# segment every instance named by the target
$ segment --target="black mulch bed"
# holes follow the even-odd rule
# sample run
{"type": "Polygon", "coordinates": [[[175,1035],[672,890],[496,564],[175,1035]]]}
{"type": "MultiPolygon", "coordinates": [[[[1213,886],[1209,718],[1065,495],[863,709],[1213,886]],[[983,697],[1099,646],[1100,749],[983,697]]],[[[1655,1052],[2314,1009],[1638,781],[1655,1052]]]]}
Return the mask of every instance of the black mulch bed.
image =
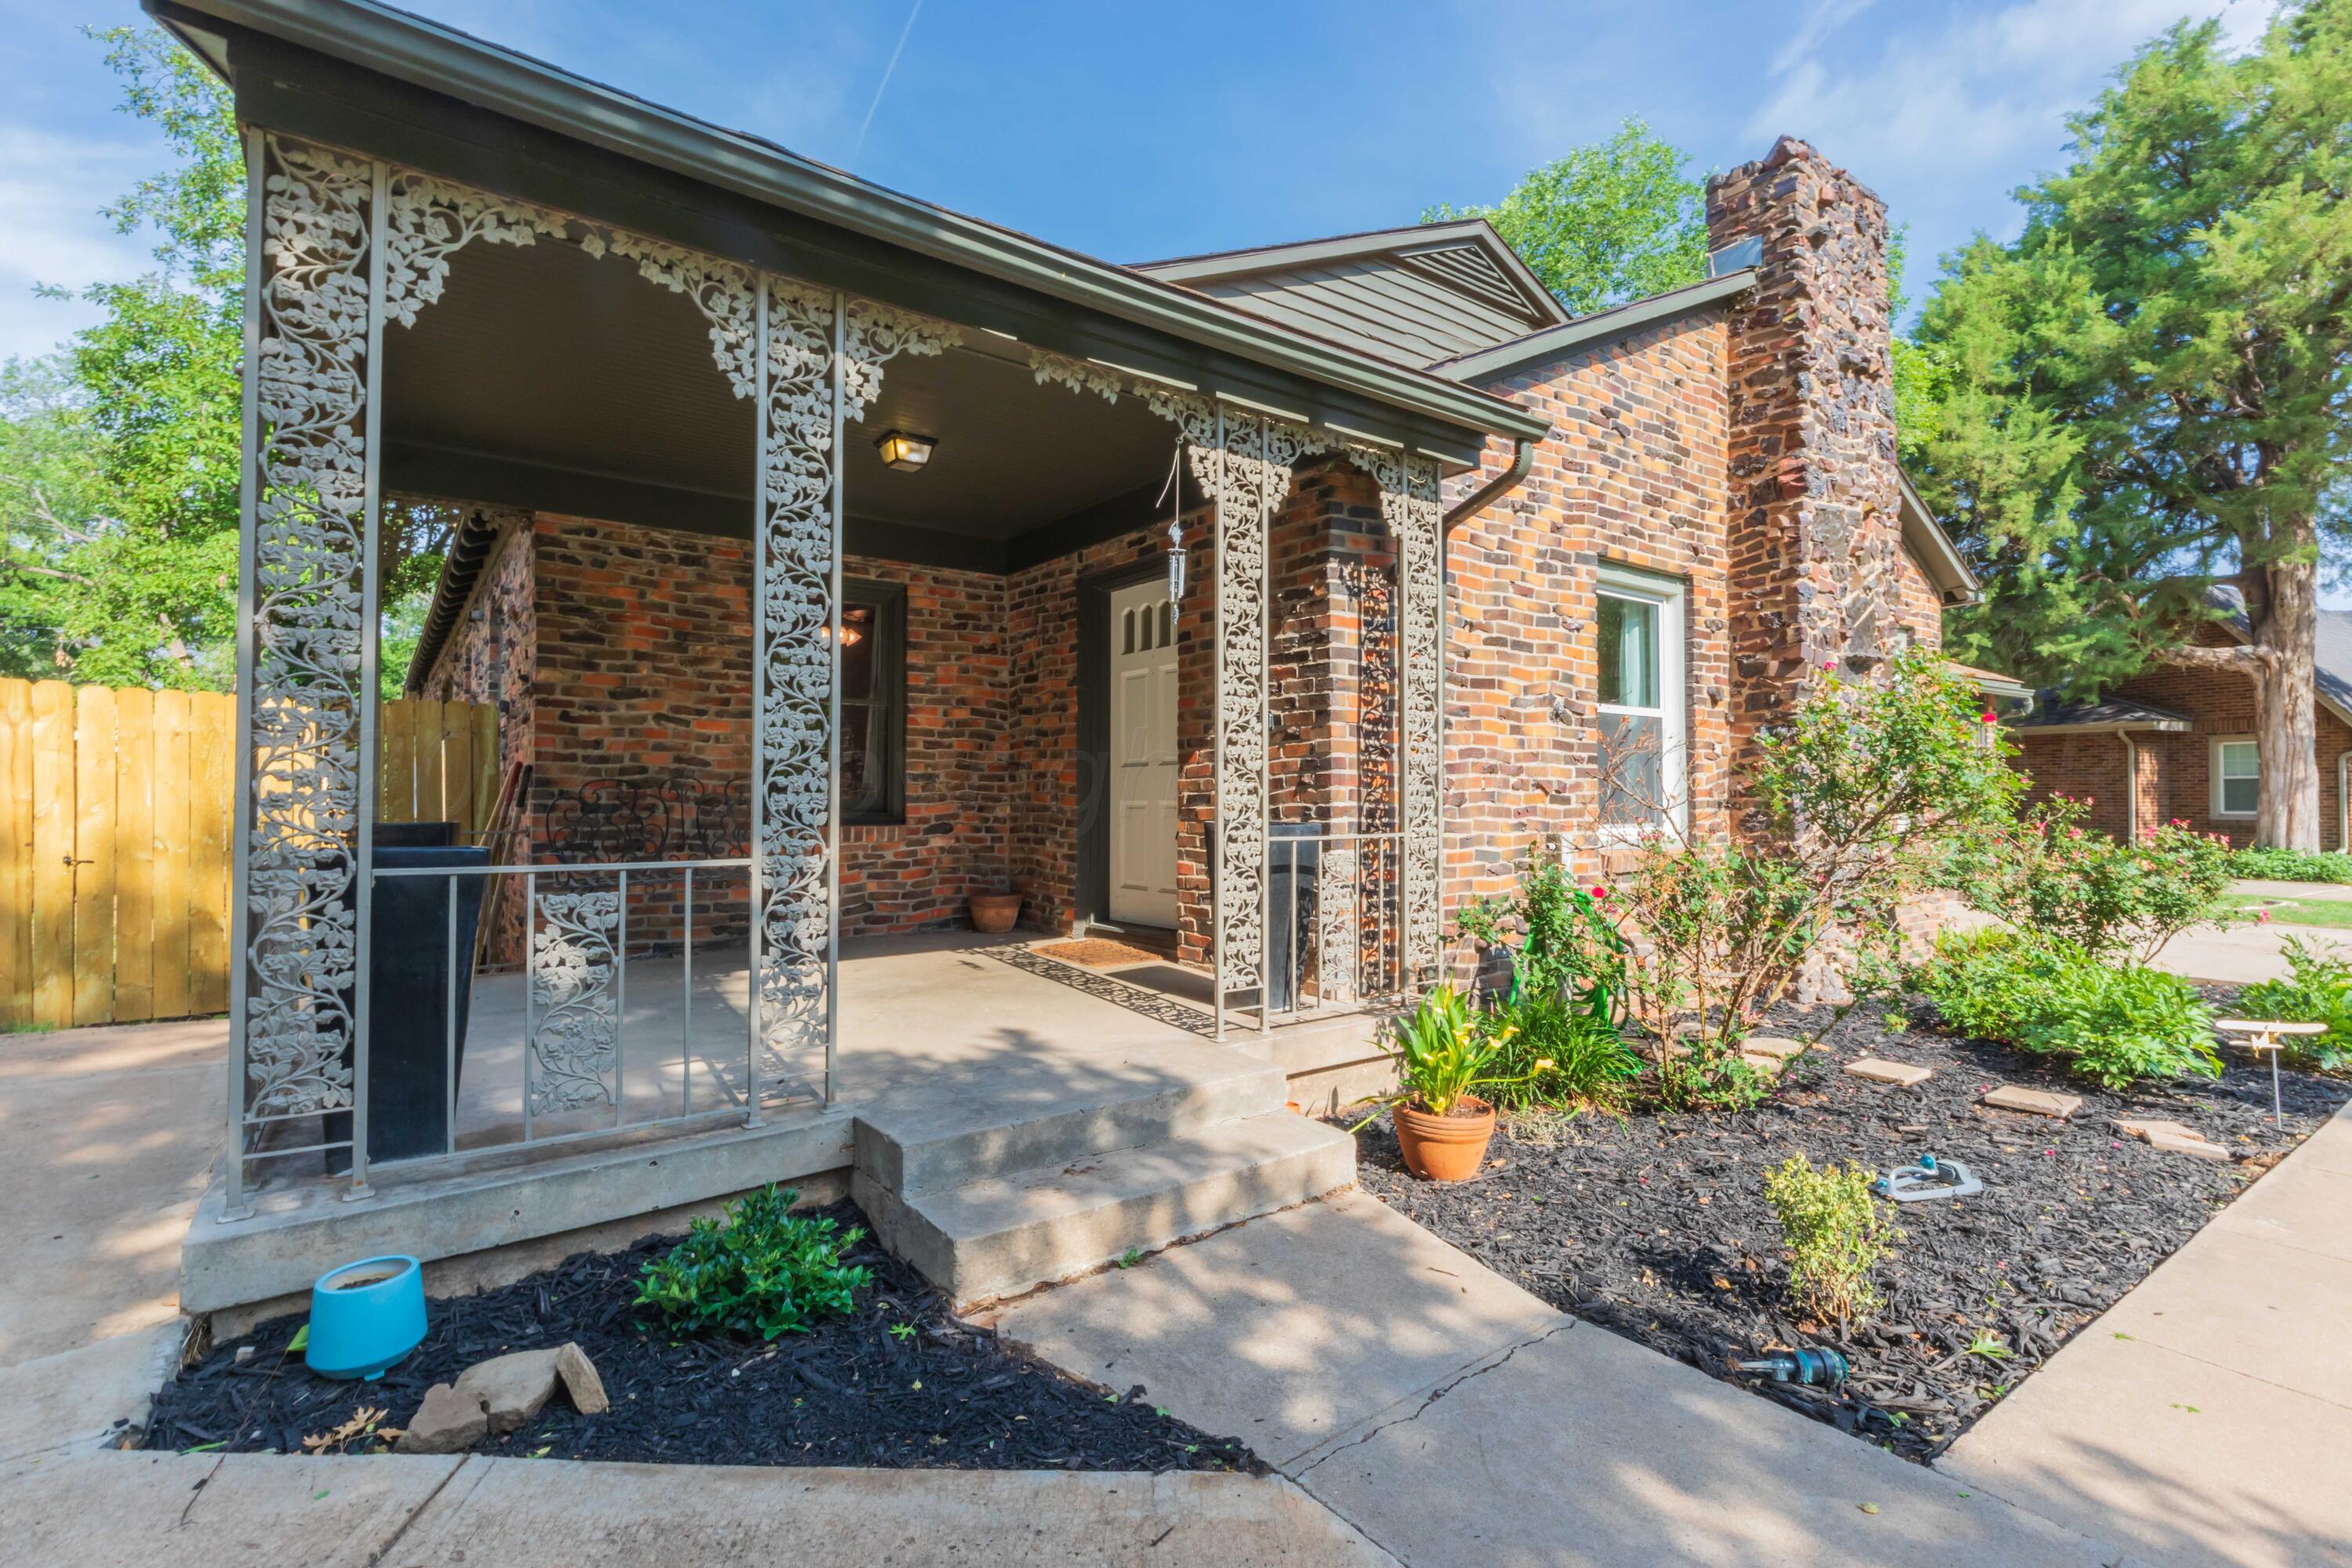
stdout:
{"type": "MultiPolygon", "coordinates": [[[[962,1322],[915,1272],[868,1240],[850,1258],[876,1274],[855,1316],[777,1340],[672,1337],[639,1325],[632,1303],[638,1267],[674,1241],[649,1237],[623,1254],[583,1254],[495,1291],[429,1302],[427,1337],[414,1353],[373,1384],[320,1379],[286,1348],[305,1318],[283,1316],[214,1350],[159,1394],[145,1437],[149,1448],[301,1452],[305,1436],[330,1432],[364,1405],[388,1408],[395,1427],[414,1414],[426,1389],[495,1354],[576,1342],[594,1363],[613,1405],[607,1415],[580,1415],[559,1391],[536,1421],[477,1446],[483,1455],[709,1464],[1143,1471],[1265,1469],[1242,1442],[1206,1435],[1155,1409],[1142,1387],[1115,1392],[1088,1384],[1000,1344],[989,1330],[962,1322]],[[256,1352],[240,1365],[236,1352],[250,1344],[256,1352]]],[[[845,1203],[826,1210],[845,1227],[864,1222],[845,1203]]],[[[350,1452],[383,1452],[382,1442],[360,1441],[350,1452]]]]}
{"type": "MultiPolygon", "coordinates": [[[[1417,1181],[1403,1170],[1385,1116],[1360,1134],[1360,1180],[1391,1205],[1556,1306],[1916,1460],[1927,1460],[2181,1245],[2255,1177],[2352,1095],[2352,1085],[2310,1075],[2284,1075],[2285,1135],[2270,1124],[2271,1075],[2237,1052],[2221,1079],[2116,1096],[2063,1078],[2009,1048],[1941,1035],[1926,1019],[1898,1035],[1859,1009],[1793,1068],[1770,1102],[1745,1114],[1504,1119],[1480,1176],[1458,1185],[1417,1181]],[[1880,1171],[1928,1153],[1966,1161],[1987,1186],[1975,1199],[1882,1205],[1906,1234],[1875,1275],[1887,1303],[1876,1321],[1846,1337],[1790,1318],[1778,1226],[1760,1191],[1764,1173],[1800,1150],[1819,1163],[1852,1159],[1880,1171]],[[1728,1360],[1806,1343],[1838,1345],[1855,1371],[1839,1395],[1730,1373],[1728,1360]],[[2242,1156],[2228,1166],[2157,1150],[2115,1132],[2111,1119],[2129,1115],[2182,1121],[2242,1156]],[[1975,1105],[1985,1089],[2002,1082],[2084,1095],[2084,1107],[2066,1123],[1975,1105]],[[1915,1090],[1875,1085],[1838,1070],[1865,1055],[1932,1068],[1936,1076],[1915,1090]],[[2006,1359],[1970,1353],[1971,1341],[1989,1331],[2011,1352],[2006,1359]]],[[[1804,1037],[1797,1018],[1776,1031],[1804,1037]]]]}

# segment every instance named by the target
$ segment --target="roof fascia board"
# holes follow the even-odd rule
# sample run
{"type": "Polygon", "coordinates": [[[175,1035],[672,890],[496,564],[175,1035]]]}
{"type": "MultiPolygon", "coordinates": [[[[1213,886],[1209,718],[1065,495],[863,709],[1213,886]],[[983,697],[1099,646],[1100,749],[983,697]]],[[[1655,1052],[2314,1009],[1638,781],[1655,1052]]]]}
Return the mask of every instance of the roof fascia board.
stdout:
{"type": "Polygon", "coordinates": [[[1532,434],[1535,420],[1505,402],[1281,329],[1186,289],[926,204],[799,157],[361,0],[142,0],[163,20],[226,23],[479,106],[497,114],[776,208],[790,210],[992,279],[1466,430],[1502,435],[1532,434]]]}
{"type": "Polygon", "coordinates": [[[1947,602],[1974,603],[1981,597],[1981,584],[1916,489],[1908,476],[1898,466],[1897,474],[1902,500],[1901,521],[1904,539],[1947,602]]]}
{"type": "Polygon", "coordinates": [[[2027,721],[2011,726],[2021,735],[2146,732],[2186,733],[2194,731],[2191,721],[2177,720],[2139,720],[2075,723],[2027,721]]]}
{"type": "Polygon", "coordinates": [[[1727,300],[1753,285],[1755,270],[1744,269],[1603,311],[1429,367],[1434,374],[1465,383],[1483,382],[1512,373],[1529,364],[1561,356],[1727,300]]]}

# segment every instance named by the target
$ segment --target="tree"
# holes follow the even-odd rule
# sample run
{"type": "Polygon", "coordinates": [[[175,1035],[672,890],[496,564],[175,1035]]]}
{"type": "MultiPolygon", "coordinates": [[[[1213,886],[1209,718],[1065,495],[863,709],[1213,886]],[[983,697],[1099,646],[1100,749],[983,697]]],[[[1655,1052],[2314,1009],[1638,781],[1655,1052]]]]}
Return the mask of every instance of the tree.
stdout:
{"type": "Polygon", "coordinates": [[[1955,652],[2090,695],[2155,664],[2239,674],[2254,688],[2262,767],[2257,843],[2315,850],[2319,833],[2314,702],[2314,650],[2321,546],[2352,537],[2352,0],[2310,0],[2284,10],[2254,50],[2234,58],[2220,49],[2218,23],[2176,26],[2138,52],[2088,112],[2074,117],[2072,166],[2020,194],[2027,222],[2014,245],[1979,238],[1951,258],[1918,331],[1940,377],[1927,428],[1911,435],[1931,497],[1988,572],[1985,602],[1954,616],[1955,652]],[[2220,581],[2241,589],[2248,635],[2242,645],[2204,647],[2199,634],[2229,612],[2208,593],[2220,581]]]}
{"type": "MultiPolygon", "coordinates": [[[[238,552],[246,168],[230,92],[162,28],[92,30],[123,89],[123,110],[158,127],[174,159],[105,210],[121,232],[154,231],[157,268],[131,281],[94,284],[82,296],[104,313],[56,359],[8,365],[0,379],[0,666],[103,684],[220,688],[233,676],[238,552]]],[[[446,508],[385,512],[380,599],[388,607],[435,579],[446,537],[446,508]]]]}
{"type": "Polygon", "coordinates": [[[1685,173],[1688,155],[1654,134],[1640,119],[1628,119],[1610,140],[1581,147],[1528,174],[1495,206],[1457,208],[1443,203],[1422,213],[1423,224],[1485,217],[1571,313],[1579,316],[1706,279],[1707,251],[1703,181],[1685,173]]]}

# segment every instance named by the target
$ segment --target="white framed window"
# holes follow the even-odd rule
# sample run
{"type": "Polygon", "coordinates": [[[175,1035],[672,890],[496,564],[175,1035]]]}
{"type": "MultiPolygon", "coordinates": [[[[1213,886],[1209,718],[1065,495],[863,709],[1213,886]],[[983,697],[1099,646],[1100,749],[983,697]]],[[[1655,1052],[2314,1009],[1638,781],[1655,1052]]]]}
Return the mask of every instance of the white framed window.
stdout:
{"type": "Polygon", "coordinates": [[[2216,817],[2252,818],[2257,815],[2260,780],[2259,752],[2255,740],[2250,736],[2215,737],[2211,743],[2211,815],[2216,817]]]}
{"type": "Polygon", "coordinates": [[[1601,826],[1603,836],[1630,837],[1662,827],[1686,824],[1686,700],[1685,690],[1685,589],[1678,582],[1604,565],[1599,574],[1594,627],[1598,677],[1598,740],[1601,826]]]}

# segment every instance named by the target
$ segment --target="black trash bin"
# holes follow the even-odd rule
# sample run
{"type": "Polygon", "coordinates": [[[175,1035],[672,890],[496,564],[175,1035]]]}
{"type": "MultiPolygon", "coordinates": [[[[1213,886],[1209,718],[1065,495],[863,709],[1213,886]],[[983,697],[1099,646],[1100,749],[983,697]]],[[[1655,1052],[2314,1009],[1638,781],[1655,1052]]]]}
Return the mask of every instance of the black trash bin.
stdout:
{"type": "MultiPolygon", "coordinates": [[[[456,882],[456,1068],[460,1084],[467,1037],[474,948],[488,878],[480,875],[378,877],[372,906],[368,1141],[371,1163],[443,1153],[447,1145],[448,1108],[454,1089],[449,1050],[451,883],[456,882]]],[[[377,833],[373,859],[378,870],[488,866],[488,848],[457,844],[455,824],[388,824],[377,833]]],[[[325,1117],[324,1142],[350,1139],[350,1114],[344,1111],[325,1117]]],[[[325,1155],[331,1173],[344,1173],[351,1167],[348,1149],[333,1149],[325,1155]]]]}

